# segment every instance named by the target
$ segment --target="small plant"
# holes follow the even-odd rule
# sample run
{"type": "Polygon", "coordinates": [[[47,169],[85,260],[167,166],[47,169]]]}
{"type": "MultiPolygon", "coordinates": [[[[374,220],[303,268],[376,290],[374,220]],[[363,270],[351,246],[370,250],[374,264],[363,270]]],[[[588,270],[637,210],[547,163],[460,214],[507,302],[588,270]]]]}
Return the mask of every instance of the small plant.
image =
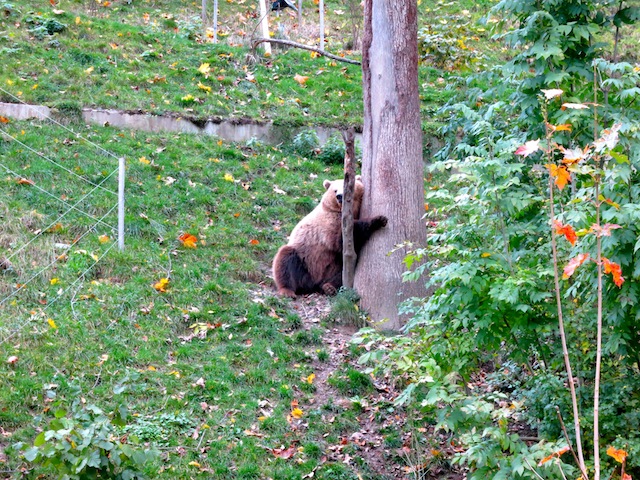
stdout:
{"type": "MultiPolygon", "coordinates": [[[[117,426],[123,424],[126,410],[121,408],[110,416],[94,405],[84,405],[75,401],[70,413],[61,408],[55,411],[55,418],[49,423],[48,427],[35,438],[33,446],[24,452],[24,458],[28,461],[54,470],[60,479],[78,479],[97,478],[120,479],[144,479],[143,469],[146,464],[157,456],[157,452],[148,448],[142,448],[120,441],[117,426]]],[[[22,445],[18,444],[14,446],[19,449],[22,445]]]]}
{"type": "Polygon", "coordinates": [[[344,162],[345,152],[345,148],[344,141],[340,138],[336,136],[331,136],[323,146],[318,154],[318,159],[327,164],[341,164],[344,162]]]}
{"type": "Polygon", "coordinates": [[[294,137],[292,144],[293,150],[301,156],[312,157],[318,154],[319,150],[319,140],[317,134],[314,130],[303,130],[294,137]]]}
{"type": "Polygon", "coordinates": [[[342,287],[336,296],[331,299],[331,311],[329,315],[329,319],[336,322],[340,322],[360,327],[364,327],[368,325],[366,315],[358,306],[359,296],[355,290],[342,287]]]}
{"type": "Polygon", "coordinates": [[[48,19],[30,12],[25,19],[25,23],[31,26],[29,30],[37,39],[41,40],[48,36],[51,36],[57,33],[63,32],[68,26],[54,19],[48,19]]]}

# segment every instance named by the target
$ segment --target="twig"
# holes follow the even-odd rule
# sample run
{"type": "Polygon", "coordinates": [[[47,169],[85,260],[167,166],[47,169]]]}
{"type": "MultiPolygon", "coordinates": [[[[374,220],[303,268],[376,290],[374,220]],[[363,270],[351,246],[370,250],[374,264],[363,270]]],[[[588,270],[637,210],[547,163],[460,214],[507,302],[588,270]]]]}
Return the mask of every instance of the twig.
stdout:
{"type": "Polygon", "coordinates": [[[314,52],[332,59],[338,61],[351,64],[357,65],[361,65],[361,62],[357,60],[342,57],[327,52],[316,47],[314,47],[288,40],[280,39],[271,39],[261,38],[263,39],[258,39],[253,42],[252,49],[253,51],[261,43],[266,42],[286,45],[314,52]]]}
{"type": "Polygon", "coordinates": [[[572,446],[572,443],[569,437],[558,406],[556,406],[556,410],[562,431],[572,454],[576,463],[580,465],[579,461],[574,450],[572,446]]]}
{"type": "Polygon", "coordinates": [[[565,477],[564,471],[563,471],[560,463],[560,459],[558,457],[554,463],[557,465],[564,480],[567,480],[566,475],[565,477]]]}
{"type": "Polygon", "coordinates": [[[529,468],[539,480],[544,480],[544,478],[539,474],[537,472],[531,465],[527,458],[526,457],[522,457],[529,468]]]}

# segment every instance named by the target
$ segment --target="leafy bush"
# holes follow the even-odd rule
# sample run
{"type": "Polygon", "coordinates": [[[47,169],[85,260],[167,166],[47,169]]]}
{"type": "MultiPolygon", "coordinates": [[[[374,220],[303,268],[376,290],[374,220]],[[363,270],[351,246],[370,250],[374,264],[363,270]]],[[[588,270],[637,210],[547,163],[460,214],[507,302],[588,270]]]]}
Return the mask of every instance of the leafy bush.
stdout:
{"type": "Polygon", "coordinates": [[[292,143],[293,150],[301,156],[310,158],[318,154],[319,150],[319,139],[315,130],[303,130],[296,135],[293,140],[292,143]]]}
{"type": "MultiPolygon", "coordinates": [[[[158,456],[154,450],[122,442],[119,438],[117,426],[123,424],[126,411],[123,407],[110,416],[94,405],[84,405],[77,401],[73,405],[70,413],[62,409],[55,410],[55,418],[50,421],[48,427],[35,438],[34,445],[24,452],[24,458],[28,461],[54,470],[60,479],[106,478],[127,480],[145,478],[143,471],[144,465],[158,456]]],[[[22,448],[18,443],[15,448],[22,448]]]]}
{"type": "Polygon", "coordinates": [[[47,36],[51,36],[57,33],[63,32],[68,26],[54,19],[46,18],[30,12],[25,18],[25,23],[30,25],[29,31],[37,38],[41,40],[47,36]]]}

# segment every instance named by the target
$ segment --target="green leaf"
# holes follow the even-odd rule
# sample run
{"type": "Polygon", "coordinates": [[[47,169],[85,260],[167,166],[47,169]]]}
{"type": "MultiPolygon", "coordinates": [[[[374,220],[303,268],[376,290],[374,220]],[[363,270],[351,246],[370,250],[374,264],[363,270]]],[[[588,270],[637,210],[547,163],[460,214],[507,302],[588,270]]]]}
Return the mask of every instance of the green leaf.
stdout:
{"type": "Polygon", "coordinates": [[[39,453],[39,449],[36,447],[32,447],[25,451],[24,456],[24,457],[27,461],[32,462],[38,457],[39,453]]]}
{"type": "Polygon", "coordinates": [[[62,418],[66,416],[67,415],[67,411],[63,409],[57,409],[54,414],[55,418],[62,418]]]}
{"type": "Polygon", "coordinates": [[[45,436],[45,432],[43,431],[35,438],[34,442],[34,446],[38,447],[45,444],[46,443],[45,436]]]}

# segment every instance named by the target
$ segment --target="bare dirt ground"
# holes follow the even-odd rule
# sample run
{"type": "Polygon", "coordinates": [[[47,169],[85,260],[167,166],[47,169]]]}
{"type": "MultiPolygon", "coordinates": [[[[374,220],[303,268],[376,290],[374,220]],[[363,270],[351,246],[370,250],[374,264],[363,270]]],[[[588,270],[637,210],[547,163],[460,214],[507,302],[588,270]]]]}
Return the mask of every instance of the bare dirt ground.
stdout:
{"type": "MultiPolygon", "coordinates": [[[[376,378],[374,382],[375,392],[361,399],[362,412],[357,417],[359,429],[344,436],[338,446],[330,447],[331,460],[353,465],[353,458],[342,450],[356,451],[353,455],[363,458],[368,466],[368,470],[378,478],[391,479],[415,479],[460,480],[465,478],[464,474],[451,470],[447,460],[434,461],[434,449],[441,458],[447,457],[451,449],[446,437],[429,433],[428,426],[407,428],[408,417],[402,409],[395,408],[390,412],[380,412],[380,405],[389,406],[400,392],[389,379],[376,378]],[[384,437],[391,431],[396,431],[400,436],[403,445],[390,446],[384,437]],[[427,445],[412,439],[429,435],[433,442],[427,445]]],[[[323,336],[323,346],[329,354],[328,361],[316,361],[313,365],[316,389],[313,400],[316,405],[324,405],[330,401],[335,405],[349,407],[352,400],[343,395],[328,381],[330,377],[347,366],[355,369],[364,370],[349,353],[349,343],[358,329],[354,326],[332,323],[323,336]]],[[[331,313],[330,299],[321,295],[310,295],[299,298],[292,303],[292,307],[302,320],[304,329],[316,327],[331,313]]]]}

